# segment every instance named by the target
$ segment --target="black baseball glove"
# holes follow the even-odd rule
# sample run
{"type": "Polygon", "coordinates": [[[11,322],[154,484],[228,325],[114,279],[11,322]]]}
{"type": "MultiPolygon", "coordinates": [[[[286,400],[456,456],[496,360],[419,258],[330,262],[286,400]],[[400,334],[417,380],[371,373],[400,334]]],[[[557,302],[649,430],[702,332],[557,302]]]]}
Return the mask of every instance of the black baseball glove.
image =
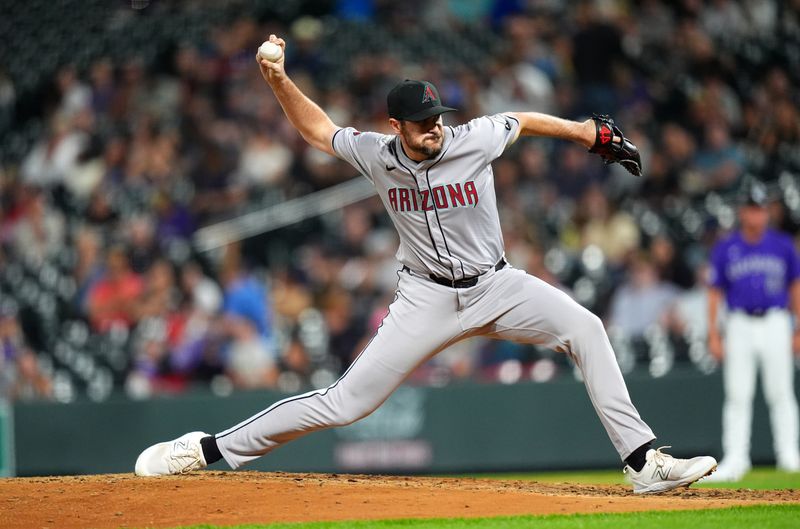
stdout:
{"type": "Polygon", "coordinates": [[[606,115],[600,115],[594,114],[592,118],[596,126],[596,136],[594,145],[588,151],[600,155],[606,164],[619,163],[629,172],[636,176],[642,176],[642,169],[640,155],[637,147],[623,135],[621,131],[614,123],[613,119],[606,115]]]}

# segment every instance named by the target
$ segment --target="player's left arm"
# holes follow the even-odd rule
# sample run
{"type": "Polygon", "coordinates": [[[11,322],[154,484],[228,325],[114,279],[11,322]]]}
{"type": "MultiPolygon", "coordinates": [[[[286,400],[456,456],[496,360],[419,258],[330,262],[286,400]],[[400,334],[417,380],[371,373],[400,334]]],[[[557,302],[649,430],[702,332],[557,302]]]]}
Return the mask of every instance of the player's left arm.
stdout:
{"type": "Polygon", "coordinates": [[[789,286],[789,306],[793,321],[793,335],[792,344],[795,354],[800,355],[800,257],[792,239],[787,235],[785,238],[786,258],[786,279],[789,286]]]}
{"type": "Polygon", "coordinates": [[[790,306],[793,318],[793,339],[792,341],[794,353],[800,357],[800,278],[793,280],[790,286],[790,306]]]}
{"type": "Polygon", "coordinates": [[[514,118],[520,123],[514,141],[520,136],[535,136],[548,137],[572,141],[580,144],[588,148],[594,145],[596,133],[596,129],[593,118],[582,122],[577,122],[537,112],[509,112],[505,114],[514,118]]]}
{"type": "Polygon", "coordinates": [[[582,122],[578,122],[536,112],[508,112],[507,115],[519,121],[517,136],[542,136],[572,141],[588,148],[590,152],[600,155],[606,164],[618,163],[631,173],[637,176],[642,176],[642,165],[638,149],[631,141],[627,139],[609,116],[601,115],[596,115],[582,122]]]}

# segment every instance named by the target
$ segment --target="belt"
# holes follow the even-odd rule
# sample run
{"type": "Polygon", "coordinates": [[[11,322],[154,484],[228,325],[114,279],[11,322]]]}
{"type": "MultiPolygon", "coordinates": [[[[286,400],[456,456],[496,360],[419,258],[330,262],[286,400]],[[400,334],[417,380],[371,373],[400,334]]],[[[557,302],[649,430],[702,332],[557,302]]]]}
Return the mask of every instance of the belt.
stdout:
{"type": "MultiPolygon", "coordinates": [[[[467,288],[475,286],[478,282],[478,278],[486,273],[485,271],[484,273],[473,276],[455,280],[431,274],[427,275],[431,280],[441,285],[453,288],[467,288]]],[[[504,258],[501,258],[494,267],[495,271],[502,270],[507,264],[504,258]]],[[[402,268],[403,271],[410,272],[410,268],[405,265],[402,268]]]]}
{"type": "Polygon", "coordinates": [[[780,307],[775,306],[771,307],[761,308],[741,309],[737,309],[750,317],[758,317],[758,318],[766,316],[771,310],[776,309],[780,309],[780,307]]]}

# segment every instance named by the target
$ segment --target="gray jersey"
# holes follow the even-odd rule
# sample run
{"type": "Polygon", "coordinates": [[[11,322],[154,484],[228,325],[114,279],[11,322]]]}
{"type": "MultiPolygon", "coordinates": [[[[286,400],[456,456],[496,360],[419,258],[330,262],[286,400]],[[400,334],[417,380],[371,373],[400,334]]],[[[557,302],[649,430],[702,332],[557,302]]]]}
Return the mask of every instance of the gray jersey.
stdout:
{"type": "Polygon", "coordinates": [[[491,162],[502,154],[517,136],[519,122],[513,117],[503,114],[477,118],[457,127],[443,127],[443,151],[434,159],[417,162],[407,157],[397,136],[344,128],[337,131],[333,138],[333,150],[373,183],[399,234],[400,242],[397,257],[401,263],[416,271],[456,279],[482,274],[499,261],[503,254],[503,241],[497,207],[491,162]]]}

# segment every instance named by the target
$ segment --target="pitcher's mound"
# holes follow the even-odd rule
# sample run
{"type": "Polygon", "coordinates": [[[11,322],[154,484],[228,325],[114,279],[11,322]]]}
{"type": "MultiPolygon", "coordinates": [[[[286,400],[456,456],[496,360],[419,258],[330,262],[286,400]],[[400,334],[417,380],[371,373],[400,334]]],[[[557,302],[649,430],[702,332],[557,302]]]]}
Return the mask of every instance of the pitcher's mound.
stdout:
{"type": "Polygon", "coordinates": [[[657,496],[634,496],[628,487],[568,484],[547,484],[530,481],[507,481],[483,479],[437,478],[206,471],[184,476],[140,478],[127,474],[85,476],[0,479],[0,500],[4,529],[45,528],[53,529],[143,527],[172,527],[195,524],[233,524],[364,519],[477,517],[505,515],[591,513],[715,508],[759,503],[800,502],[800,490],[776,491],[684,489],[657,496]]]}

